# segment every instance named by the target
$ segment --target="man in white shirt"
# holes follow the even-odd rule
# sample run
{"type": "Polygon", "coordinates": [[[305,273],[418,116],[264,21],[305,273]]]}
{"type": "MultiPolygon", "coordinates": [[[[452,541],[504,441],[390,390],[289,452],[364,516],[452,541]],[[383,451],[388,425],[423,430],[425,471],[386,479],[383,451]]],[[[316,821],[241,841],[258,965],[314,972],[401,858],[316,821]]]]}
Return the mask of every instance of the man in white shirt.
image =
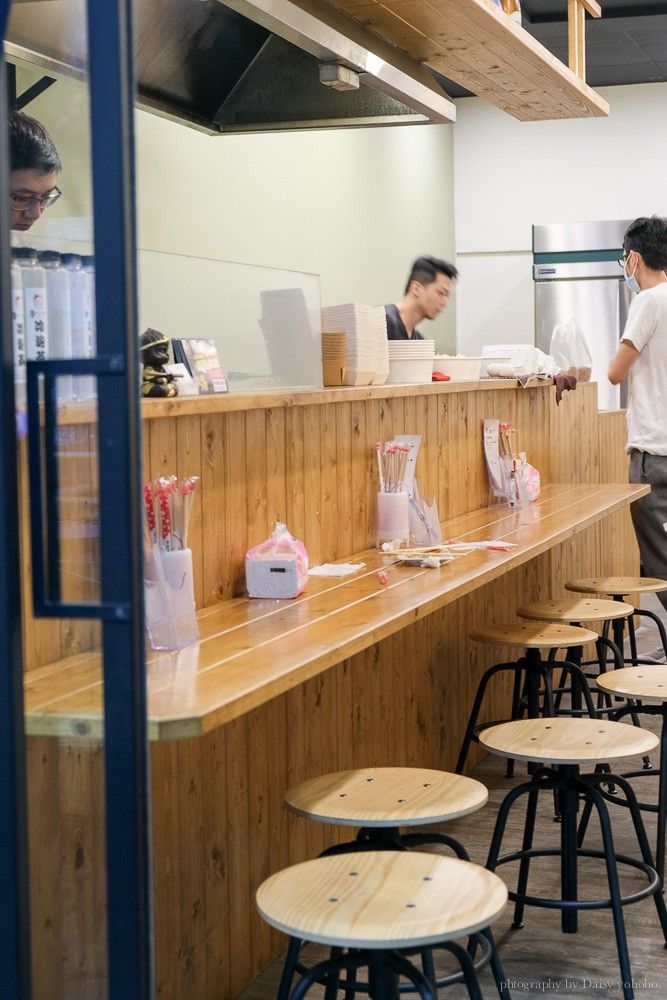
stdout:
{"type": "MultiPolygon", "coordinates": [[[[629,377],[629,391],[627,411],[628,440],[626,449],[630,456],[630,482],[651,485],[651,493],[631,505],[631,512],[641,558],[642,574],[667,580],[667,273],[667,220],[654,216],[650,218],[638,218],[626,229],[621,263],[628,288],[637,293],[631,304],[625,328],[617,351],[610,365],[608,376],[613,385],[629,377]]],[[[660,662],[665,662],[665,652],[661,648],[650,656],[660,662]]],[[[667,610],[667,591],[657,595],[667,610]]]]}

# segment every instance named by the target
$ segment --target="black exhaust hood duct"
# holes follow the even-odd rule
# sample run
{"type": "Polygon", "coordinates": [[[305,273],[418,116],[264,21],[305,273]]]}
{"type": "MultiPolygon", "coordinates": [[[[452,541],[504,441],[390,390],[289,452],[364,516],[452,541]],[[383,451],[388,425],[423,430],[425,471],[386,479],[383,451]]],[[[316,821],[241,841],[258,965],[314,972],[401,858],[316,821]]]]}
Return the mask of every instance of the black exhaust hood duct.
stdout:
{"type": "MultiPolygon", "coordinates": [[[[231,0],[227,5],[215,0],[135,0],[137,105],[211,134],[455,121],[455,109],[432,73],[325,0],[231,0]],[[335,67],[328,73],[345,78],[328,85],[320,82],[321,65],[335,67]]],[[[43,67],[50,73],[84,78],[86,59],[85,5],[84,0],[25,0],[12,6],[6,41],[6,55],[43,67]]]]}

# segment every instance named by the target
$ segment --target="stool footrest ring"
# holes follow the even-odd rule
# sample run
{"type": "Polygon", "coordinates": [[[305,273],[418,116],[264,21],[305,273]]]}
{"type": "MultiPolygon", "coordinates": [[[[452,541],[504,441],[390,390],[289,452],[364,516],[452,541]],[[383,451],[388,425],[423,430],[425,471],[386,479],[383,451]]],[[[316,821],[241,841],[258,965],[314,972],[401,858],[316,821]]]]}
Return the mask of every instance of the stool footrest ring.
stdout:
{"type": "MultiPolygon", "coordinates": [[[[557,900],[509,890],[508,895],[512,902],[520,901],[528,905],[545,908],[585,910],[611,908],[613,904],[611,898],[596,900],[557,900]]],[[[661,882],[656,870],[646,863],[626,855],[615,854],[616,865],[626,865],[643,872],[649,881],[643,888],[620,897],[621,904],[625,905],[640,901],[656,893],[661,882]]],[[[560,848],[532,848],[501,856],[495,861],[495,869],[502,864],[548,856],[560,857],[561,853],[560,848]]],[[[606,861],[605,853],[601,850],[579,848],[576,853],[578,858],[593,858],[606,861]]]]}

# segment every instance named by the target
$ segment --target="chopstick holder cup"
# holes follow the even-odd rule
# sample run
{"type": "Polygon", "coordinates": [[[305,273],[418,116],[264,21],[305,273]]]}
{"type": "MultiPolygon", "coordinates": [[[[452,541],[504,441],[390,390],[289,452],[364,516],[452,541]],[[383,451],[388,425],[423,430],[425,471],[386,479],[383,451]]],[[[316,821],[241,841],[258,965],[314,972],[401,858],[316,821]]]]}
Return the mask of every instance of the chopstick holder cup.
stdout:
{"type": "Polygon", "coordinates": [[[145,583],[145,619],[151,647],[156,650],[177,650],[199,640],[194,595],[192,552],[187,548],[169,551],[153,544],[148,555],[145,583]]]}
{"type": "Polygon", "coordinates": [[[377,495],[376,542],[377,547],[386,541],[399,540],[407,545],[410,538],[409,503],[409,494],[403,491],[389,492],[380,491],[377,495]]]}

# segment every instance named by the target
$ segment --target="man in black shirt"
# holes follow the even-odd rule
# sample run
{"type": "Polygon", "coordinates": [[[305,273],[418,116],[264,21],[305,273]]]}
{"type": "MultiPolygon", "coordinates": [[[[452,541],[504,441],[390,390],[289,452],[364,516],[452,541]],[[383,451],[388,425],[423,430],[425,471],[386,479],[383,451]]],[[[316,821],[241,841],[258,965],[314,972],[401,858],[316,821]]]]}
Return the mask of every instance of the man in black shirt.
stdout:
{"type": "Polygon", "coordinates": [[[456,267],[444,260],[432,257],[424,256],[417,259],[413,264],[403,297],[398,303],[386,305],[385,310],[387,322],[387,336],[389,340],[425,339],[415,326],[424,319],[435,319],[447,305],[453,281],[459,275],[456,267]]]}

